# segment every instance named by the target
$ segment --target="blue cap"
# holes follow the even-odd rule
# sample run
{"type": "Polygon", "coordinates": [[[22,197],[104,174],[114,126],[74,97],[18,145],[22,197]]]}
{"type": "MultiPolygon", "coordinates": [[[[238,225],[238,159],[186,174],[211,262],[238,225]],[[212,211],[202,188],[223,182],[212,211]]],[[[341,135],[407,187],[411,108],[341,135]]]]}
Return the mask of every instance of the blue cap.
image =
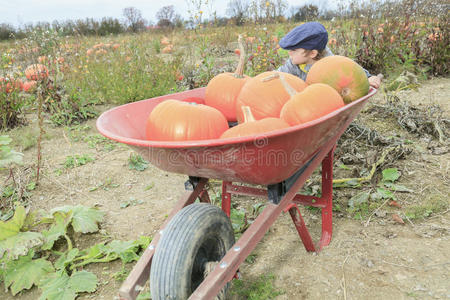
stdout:
{"type": "Polygon", "coordinates": [[[298,26],[293,29],[282,38],[279,43],[280,47],[287,50],[292,50],[296,49],[301,48],[309,50],[321,50],[325,49],[328,41],[328,34],[324,26],[317,22],[309,22],[298,26]]]}

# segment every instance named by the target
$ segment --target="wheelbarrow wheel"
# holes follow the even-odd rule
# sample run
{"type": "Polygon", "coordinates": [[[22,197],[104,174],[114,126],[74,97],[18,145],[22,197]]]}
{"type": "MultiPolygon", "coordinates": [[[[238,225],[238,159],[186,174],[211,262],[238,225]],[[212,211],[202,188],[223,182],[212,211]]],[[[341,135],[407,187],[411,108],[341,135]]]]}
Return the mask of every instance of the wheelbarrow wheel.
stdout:
{"type": "MultiPolygon", "coordinates": [[[[234,235],[230,220],[220,208],[207,203],[196,203],[187,206],[177,213],[164,229],[153,258],[150,276],[150,288],[153,300],[165,299],[187,299],[200,284],[206,276],[222,258],[235,242],[234,235]]],[[[225,296],[229,282],[219,294],[221,299],[225,296]]]]}

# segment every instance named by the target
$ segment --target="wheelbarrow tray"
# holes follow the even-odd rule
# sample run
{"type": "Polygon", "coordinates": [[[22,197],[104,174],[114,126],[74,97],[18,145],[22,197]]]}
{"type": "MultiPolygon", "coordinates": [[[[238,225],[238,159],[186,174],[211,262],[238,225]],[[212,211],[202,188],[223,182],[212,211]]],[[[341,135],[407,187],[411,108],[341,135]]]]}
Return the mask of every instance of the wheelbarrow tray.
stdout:
{"type": "Polygon", "coordinates": [[[377,92],[372,88],[369,94],[323,117],[303,124],[258,135],[223,139],[218,139],[172,142],[150,141],[145,138],[146,121],[151,111],[160,103],[168,99],[187,101],[194,98],[198,100],[204,98],[205,87],[192,90],[158,97],[127,104],[113,108],[103,113],[97,120],[97,127],[100,133],[111,139],[128,145],[152,164],[163,170],[198,177],[217,179],[225,181],[265,185],[278,183],[290,177],[317,153],[327,142],[341,134],[360,111],[368,98],[377,92]]]}

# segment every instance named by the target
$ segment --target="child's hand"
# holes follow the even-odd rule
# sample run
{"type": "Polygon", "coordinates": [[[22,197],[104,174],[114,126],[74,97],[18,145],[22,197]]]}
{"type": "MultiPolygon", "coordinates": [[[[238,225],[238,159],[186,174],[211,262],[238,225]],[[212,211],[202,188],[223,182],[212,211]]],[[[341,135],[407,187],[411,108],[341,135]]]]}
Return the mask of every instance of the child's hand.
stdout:
{"type": "Polygon", "coordinates": [[[371,86],[374,88],[378,89],[380,87],[381,83],[382,75],[380,74],[381,75],[373,76],[372,76],[368,78],[369,84],[371,86]]]}

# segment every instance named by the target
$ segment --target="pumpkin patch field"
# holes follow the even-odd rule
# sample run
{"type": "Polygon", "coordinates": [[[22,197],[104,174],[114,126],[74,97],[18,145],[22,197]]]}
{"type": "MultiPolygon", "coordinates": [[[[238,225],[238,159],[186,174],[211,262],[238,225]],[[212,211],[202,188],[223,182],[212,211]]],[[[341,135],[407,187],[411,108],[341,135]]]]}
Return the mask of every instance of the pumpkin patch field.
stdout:
{"type": "MultiPolygon", "coordinates": [[[[437,62],[437,51],[449,33],[436,18],[413,21],[363,18],[323,20],[330,36],[328,47],[337,55],[319,60],[311,69],[306,81],[276,70],[288,57],[288,53],[278,47],[278,40],[297,24],[284,21],[262,24],[214,26],[210,24],[189,29],[149,29],[139,33],[104,36],[62,36],[56,31],[36,31],[26,38],[0,42],[0,299],[118,299],[119,288],[184,191],[187,176],[163,171],[149,163],[129,146],[104,137],[95,126],[100,114],[119,105],[205,87],[205,97],[162,101],[150,111],[136,112],[147,116],[146,123],[134,124],[148,141],[193,141],[213,139],[229,139],[281,130],[316,120],[345,106],[368,93],[369,85],[363,67],[373,74],[383,73],[384,79],[381,86],[338,141],[333,166],[333,239],[319,254],[306,253],[288,213],[281,215],[239,269],[240,278],[232,281],[228,299],[447,299],[449,295],[450,242],[449,237],[450,167],[450,82],[445,66],[437,62]]],[[[232,196],[231,225],[237,239],[249,227],[267,203],[266,199],[247,196],[232,196]]],[[[302,207],[302,214],[315,239],[321,235],[321,211],[313,207],[302,207]]],[[[307,181],[300,193],[321,197],[320,167],[307,181]]],[[[212,204],[220,206],[222,187],[220,181],[212,179],[207,186],[212,204]]],[[[151,299],[148,282],[137,299],[151,299]]],[[[448,58],[448,50],[439,53],[448,58]]]]}

